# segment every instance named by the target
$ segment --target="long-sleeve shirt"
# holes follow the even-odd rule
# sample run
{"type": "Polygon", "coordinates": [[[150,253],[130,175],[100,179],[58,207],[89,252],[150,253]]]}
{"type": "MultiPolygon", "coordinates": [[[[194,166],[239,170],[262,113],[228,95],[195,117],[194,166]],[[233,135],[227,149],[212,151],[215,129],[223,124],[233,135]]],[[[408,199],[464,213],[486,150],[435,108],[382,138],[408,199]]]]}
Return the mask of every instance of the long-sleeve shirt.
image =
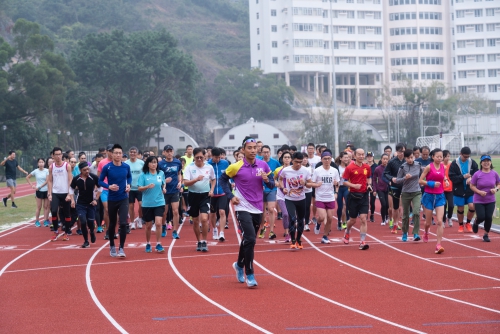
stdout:
{"type": "Polygon", "coordinates": [[[419,180],[421,173],[421,166],[419,162],[415,161],[412,165],[407,164],[406,162],[402,164],[397,174],[396,181],[397,184],[402,184],[402,192],[408,193],[419,192],[422,190],[419,184],[419,180]],[[411,178],[407,179],[406,178],[407,173],[411,175],[411,178]]]}
{"type": "Polygon", "coordinates": [[[103,167],[103,168],[99,178],[99,185],[104,188],[110,189],[109,190],[108,201],[120,201],[127,198],[129,196],[126,192],[126,186],[132,184],[132,177],[129,164],[122,163],[116,167],[112,161],[103,167]],[[109,185],[112,185],[115,184],[119,186],[119,190],[114,191],[109,188],[109,185]],[[104,181],[107,176],[107,183],[104,181]]]}
{"type": "Polygon", "coordinates": [[[384,177],[390,182],[389,184],[394,187],[401,187],[401,185],[396,183],[395,185],[392,181],[393,178],[397,177],[399,169],[405,162],[405,160],[399,160],[397,156],[396,156],[389,161],[384,171],[384,177]]]}
{"type": "Polygon", "coordinates": [[[375,168],[372,179],[373,187],[374,191],[381,191],[386,192],[388,189],[388,185],[383,176],[385,168],[385,166],[381,165],[380,165],[375,168]]]}

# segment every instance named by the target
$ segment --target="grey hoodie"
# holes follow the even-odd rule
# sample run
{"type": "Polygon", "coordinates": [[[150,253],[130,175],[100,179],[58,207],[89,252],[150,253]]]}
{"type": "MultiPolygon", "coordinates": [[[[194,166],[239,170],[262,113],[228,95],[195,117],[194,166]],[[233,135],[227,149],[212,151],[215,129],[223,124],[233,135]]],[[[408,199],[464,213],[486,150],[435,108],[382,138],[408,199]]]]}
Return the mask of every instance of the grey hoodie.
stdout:
{"type": "Polygon", "coordinates": [[[408,165],[406,162],[402,164],[398,171],[396,179],[396,183],[403,184],[402,192],[408,193],[419,192],[422,190],[419,184],[419,180],[421,173],[421,164],[415,160],[412,165],[408,165]],[[406,179],[405,177],[408,173],[412,175],[411,179],[406,179]]]}

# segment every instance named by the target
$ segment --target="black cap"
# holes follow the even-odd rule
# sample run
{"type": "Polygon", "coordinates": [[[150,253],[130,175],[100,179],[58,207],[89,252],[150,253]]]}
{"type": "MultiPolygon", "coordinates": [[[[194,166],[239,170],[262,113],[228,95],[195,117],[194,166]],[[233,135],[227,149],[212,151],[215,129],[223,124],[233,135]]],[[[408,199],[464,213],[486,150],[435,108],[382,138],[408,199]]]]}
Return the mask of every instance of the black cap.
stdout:
{"type": "Polygon", "coordinates": [[[373,156],[373,152],[369,151],[367,152],[367,156],[373,156]]]}
{"type": "Polygon", "coordinates": [[[165,145],[164,147],[164,151],[173,150],[174,150],[173,146],[171,145],[165,145]]]}
{"type": "Polygon", "coordinates": [[[125,152],[122,156],[125,158],[128,158],[128,156],[125,152]]]}
{"type": "Polygon", "coordinates": [[[107,151],[111,151],[112,150],[114,145],[112,144],[108,144],[106,148],[107,151]]]}

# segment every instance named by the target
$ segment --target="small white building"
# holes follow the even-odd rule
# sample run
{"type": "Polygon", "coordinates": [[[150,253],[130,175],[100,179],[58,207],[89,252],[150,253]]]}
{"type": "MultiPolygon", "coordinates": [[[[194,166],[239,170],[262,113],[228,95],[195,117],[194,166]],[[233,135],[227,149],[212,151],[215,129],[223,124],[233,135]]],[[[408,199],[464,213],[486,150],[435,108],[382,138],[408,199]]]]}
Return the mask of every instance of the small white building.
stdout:
{"type": "Polygon", "coordinates": [[[220,139],[216,146],[219,147],[224,148],[228,157],[231,158],[234,151],[241,145],[243,140],[246,136],[250,136],[255,139],[262,141],[264,145],[268,145],[271,149],[271,155],[274,156],[280,147],[285,144],[290,145],[290,142],[286,135],[280,130],[268,124],[257,122],[251,117],[245,124],[242,124],[232,128],[220,139]]]}
{"type": "Polygon", "coordinates": [[[183,154],[187,145],[191,145],[195,148],[198,147],[198,143],[189,135],[185,132],[177,128],[172,127],[165,123],[160,126],[160,131],[154,137],[150,139],[148,147],[152,148],[156,148],[158,152],[162,152],[164,145],[172,145],[176,153],[183,154]]]}

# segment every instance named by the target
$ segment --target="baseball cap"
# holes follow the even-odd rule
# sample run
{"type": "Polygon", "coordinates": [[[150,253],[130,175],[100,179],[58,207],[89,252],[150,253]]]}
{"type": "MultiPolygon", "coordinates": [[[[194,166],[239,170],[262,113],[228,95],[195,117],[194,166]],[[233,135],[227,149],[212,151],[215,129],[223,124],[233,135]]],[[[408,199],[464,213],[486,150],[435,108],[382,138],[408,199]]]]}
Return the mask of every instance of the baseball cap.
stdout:
{"type": "Polygon", "coordinates": [[[128,156],[125,152],[122,156],[124,157],[122,158],[128,158],[128,156]]]}
{"type": "Polygon", "coordinates": [[[172,145],[165,145],[164,147],[164,151],[173,150],[174,149],[172,145]]]}
{"type": "Polygon", "coordinates": [[[373,152],[369,151],[367,152],[367,156],[373,156],[373,152]]]}
{"type": "Polygon", "coordinates": [[[481,163],[483,160],[490,160],[491,162],[491,157],[488,155],[482,155],[480,159],[481,163]]]}
{"type": "Polygon", "coordinates": [[[111,151],[112,150],[114,145],[112,144],[108,144],[106,148],[107,151],[111,151]]]}

